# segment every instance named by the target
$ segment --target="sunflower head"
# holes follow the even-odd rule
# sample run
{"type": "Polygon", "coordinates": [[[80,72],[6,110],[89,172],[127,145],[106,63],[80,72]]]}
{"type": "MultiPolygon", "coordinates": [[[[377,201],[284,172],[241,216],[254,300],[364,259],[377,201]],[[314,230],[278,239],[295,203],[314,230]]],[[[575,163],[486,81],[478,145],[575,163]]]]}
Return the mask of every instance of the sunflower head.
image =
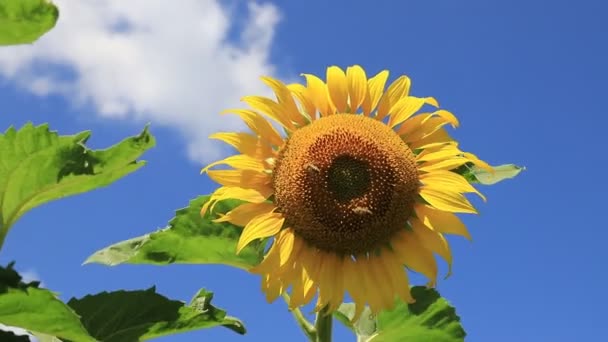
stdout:
{"type": "Polygon", "coordinates": [[[306,84],[287,85],[268,77],[262,79],[276,93],[276,99],[252,96],[243,99],[252,109],[235,109],[226,111],[240,115],[253,133],[218,133],[212,136],[234,146],[239,153],[204,168],[211,178],[222,185],[202,208],[203,213],[221,199],[234,198],[248,202],[219,217],[216,221],[227,221],[244,227],[237,248],[237,252],[253,240],[270,237],[273,241],[263,261],[250,271],[263,275],[262,286],[270,301],[285,291],[290,291],[290,307],[307,304],[317,294],[317,309],[335,310],[347,291],[357,306],[357,315],[367,303],[374,312],[392,307],[396,298],[412,302],[406,268],[424,274],[433,286],[438,275],[434,254],[438,254],[451,265],[451,254],[444,234],[470,235],[455,213],[477,212],[463,194],[471,192],[479,194],[455,169],[471,164],[491,170],[490,166],[472,154],[461,151],[443,126],[458,126],[456,116],[442,109],[419,113],[424,106],[439,107],[433,97],[422,98],[409,95],[411,81],[402,75],[385,90],[388,72],[384,71],[368,79],[362,67],[353,66],[344,71],[337,67],[327,68],[327,81],[305,74],[306,84]],[[267,119],[271,119],[285,130],[287,136],[282,136],[267,119]],[[231,170],[208,170],[219,163],[231,166],[231,170]]]}
{"type": "Polygon", "coordinates": [[[385,124],[365,116],[346,114],[336,114],[317,121],[294,132],[290,138],[279,152],[272,179],[277,210],[284,214],[288,226],[307,243],[324,251],[344,255],[355,255],[372,251],[387,245],[394,232],[403,228],[412,212],[418,185],[415,156],[405,143],[385,124]]]}

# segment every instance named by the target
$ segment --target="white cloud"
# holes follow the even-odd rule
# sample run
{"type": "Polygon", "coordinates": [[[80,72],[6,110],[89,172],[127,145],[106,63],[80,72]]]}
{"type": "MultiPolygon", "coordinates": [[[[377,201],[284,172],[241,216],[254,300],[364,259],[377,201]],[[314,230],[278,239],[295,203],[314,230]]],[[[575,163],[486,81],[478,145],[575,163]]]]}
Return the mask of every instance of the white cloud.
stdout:
{"type": "Polygon", "coordinates": [[[188,142],[188,156],[199,162],[206,162],[219,157],[218,144],[211,145],[207,137],[211,132],[244,127],[235,116],[224,116],[219,121],[219,112],[226,108],[241,106],[239,99],[246,94],[267,94],[267,89],[259,79],[259,75],[272,75],[276,72],[269,60],[269,52],[279,15],[278,10],[273,5],[248,2],[244,10],[238,6],[240,2],[229,3],[219,0],[183,0],[171,2],[160,0],[128,0],[86,1],[54,0],[60,10],[60,18],[55,28],[33,45],[28,46],[6,47],[0,49],[0,75],[17,83],[37,95],[60,94],[68,97],[76,104],[92,104],[102,117],[120,119],[132,119],[175,127],[188,142]]]}

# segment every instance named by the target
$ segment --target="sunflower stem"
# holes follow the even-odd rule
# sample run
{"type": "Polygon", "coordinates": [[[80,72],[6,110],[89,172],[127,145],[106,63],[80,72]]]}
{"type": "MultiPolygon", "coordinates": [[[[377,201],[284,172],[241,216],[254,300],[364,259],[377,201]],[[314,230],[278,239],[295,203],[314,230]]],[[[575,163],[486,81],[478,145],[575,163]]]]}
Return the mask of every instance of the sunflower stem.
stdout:
{"type": "Polygon", "coordinates": [[[319,312],[318,311],[315,322],[315,327],[317,334],[316,338],[316,342],[331,342],[332,338],[332,331],[333,315],[327,311],[327,307],[326,307],[319,312]]]}
{"type": "MultiPolygon", "coordinates": [[[[310,323],[304,316],[299,307],[294,308],[290,310],[296,321],[302,330],[309,340],[313,342],[317,341],[317,332],[313,324],[310,323]]],[[[290,298],[288,294],[284,293],[283,292],[282,296],[289,305],[290,298]]]]}

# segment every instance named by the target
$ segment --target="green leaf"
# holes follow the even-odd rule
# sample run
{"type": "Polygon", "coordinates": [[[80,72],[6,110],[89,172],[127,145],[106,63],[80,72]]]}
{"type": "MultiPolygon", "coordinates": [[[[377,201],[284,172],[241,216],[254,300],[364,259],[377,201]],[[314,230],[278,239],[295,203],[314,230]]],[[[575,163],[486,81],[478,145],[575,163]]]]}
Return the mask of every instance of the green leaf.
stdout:
{"type": "Polygon", "coordinates": [[[511,164],[504,164],[499,166],[492,166],[495,172],[491,173],[483,169],[473,165],[466,165],[456,170],[456,172],[462,174],[470,183],[478,183],[486,185],[492,185],[504,180],[513,178],[526,169],[527,168],[511,164]]]}
{"type": "MultiPolygon", "coordinates": [[[[191,201],[188,207],[177,210],[176,215],[169,223],[168,227],[152,233],[117,243],[98,251],[88,258],[84,263],[98,263],[112,266],[123,263],[138,264],[152,264],[161,265],[175,263],[202,264],[224,264],[245,269],[258,264],[263,257],[265,241],[257,241],[250,244],[237,255],[236,247],[242,228],[225,222],[219,223],[212,222],[213,217],[208,213],[201,217],[200,212],[202,206],[210,198],[207,194],[191,201]]],[[[214,212],[224,213],[244,202],[233,200],[226,200],[217,203],[214,212]]]]}
{"type": "Polygon", "coordinates": [[[17,327],[69,340],[82,342],[95,341],[88,333],[82,324],[78,315],[69,307],[58,299],[55,294],[46,289],[38,288],[38,282],[23,283],[20,275],[13,269],[12,263],[5,268],[0,266],[0,324],[17,327]]]}
{"type": "Polygon", "coordinates": [[[466,334],[460,323],[460,318],[456,315],[455,310],[436,290],[420,286],[411,288],[412,295],[417,301],[411,305],[398,300],[396,306],[392,311],[382,311],[375,318],[369,310],[363,312],[359,320],[353,324],[349,321],[354,317],[354,305],[350,303],[343,304],[339,309],[340,315],[336,315],[340,321],[345,322],[344,317],[348,318],[346,325],[354,331],[359,342],[388,342],[397,341],[420,342],[463,342],[466,334]]]}
{"type": "Polygon", "coordinates": [[[67,303],[82,317],[82,321],[92,335],[98,340],[106,342],[130,342],[144,340],[162,336],[218,326],[224,326],[241,334],[245,333],[244,325],[239,320],[226,316],[226,312],[210,304],[213,294],[202,289],[198,292],[189,305],[179,301],[171,300],[155,292],[154,288],[146,290],[105,292],[99,294],[86,296],[81,299],[72,299],[67,303]]]}
{"type": "Polygon", "coordinates": [[[11,45],[32,43],[55,26],[59,13],[57,7],[48,0],[0,0],[0,45],[11,45]]]}
{"type": "Polygon", "coordinates": [[[108,185],[143,166],[145,162],[137,160],[146,150],[154,146],[155,142],[147,127],[138,135],[126,139],[115,145],[103,150],[90,150],[84,145],[92,132],[86,131],[74,135],[60,136],[49,130],[47,125],[34,126],[30,122],[18,130],[10,127],[4,134],[0,134],[0,154],[2,158],[0,165],[0,247],[7,232],[20,216],[32,208],[53,200],[85,192],[108,185]]]}

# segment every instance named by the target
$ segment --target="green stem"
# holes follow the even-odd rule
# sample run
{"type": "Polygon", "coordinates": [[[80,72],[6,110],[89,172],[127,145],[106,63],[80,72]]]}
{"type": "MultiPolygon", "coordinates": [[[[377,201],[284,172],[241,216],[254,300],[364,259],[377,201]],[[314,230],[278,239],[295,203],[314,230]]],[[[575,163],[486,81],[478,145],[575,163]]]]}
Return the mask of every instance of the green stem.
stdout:
{"type": "Polygon", "coordinates": [[[333,315],[327,313],[327,307],[317,313],[315,324],[316,332],[317,330],[316,342],[331,342],[332,338],[332,331],[333,315]]]}
{"type": "MultiPolygon", "coordinates": [[[[290,310],[296,321],[302,330],[309,340],[313,342],[317,341],[317,333],[315,328],[304,316],[300,309],[297,307],[291,310],[290,310]]],[[[282,295],[286,302],[289,303],[289,294],[283,293],[282,295]]]]}

